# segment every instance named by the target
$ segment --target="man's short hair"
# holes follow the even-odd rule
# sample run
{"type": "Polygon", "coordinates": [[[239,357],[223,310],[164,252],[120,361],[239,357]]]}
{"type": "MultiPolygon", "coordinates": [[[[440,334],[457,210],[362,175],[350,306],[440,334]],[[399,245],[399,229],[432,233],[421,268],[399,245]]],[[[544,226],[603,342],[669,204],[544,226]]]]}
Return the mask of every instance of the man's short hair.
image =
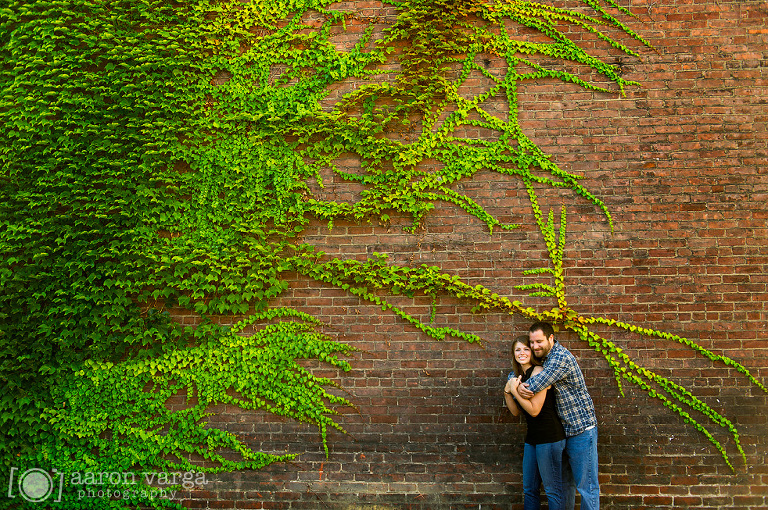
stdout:
{"type": "Polygon", "coordinates": [[[536,331],[541,331],[547,339],[555,333],[553,327],[550,323],[546,322],[537,322],[533,324],[529,329],[529,333],[532,333],[536,331]]]}

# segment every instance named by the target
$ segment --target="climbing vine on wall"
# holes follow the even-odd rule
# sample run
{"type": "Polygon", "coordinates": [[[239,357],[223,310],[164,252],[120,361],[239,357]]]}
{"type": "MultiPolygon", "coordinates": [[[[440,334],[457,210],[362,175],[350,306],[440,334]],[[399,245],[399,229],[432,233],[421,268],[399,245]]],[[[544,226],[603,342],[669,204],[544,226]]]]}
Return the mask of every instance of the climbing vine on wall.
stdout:
{"type": "MultiPolygon", "coordinates": [[[[613,226],[608,206],[549,158],[525,135],[518,122],[517,87],[527,80],[553,79],[577,84],[585,89],[620,94],[630,86],[617,68],[578,46],[571,34],[589,33],[614,51],[632,56],[647,43],[619,20],[632,14],[614,1],[574,0],[572,9],[514,0],[385,0],[392,15],[382,33],[380,20],[366,19],[327,0],[188,1],[2,0],[0,4],[0,190],[0,328],[0,425],[3,467],[32,466],[62,472],[144,469],[217,471],[261,467],[293,457],[253,451],[234,435],[207,425],[210,408],[220,403],[264,411],[317,425],[323,445],[336,408],[352,404],[335,394],[333,381],[313,375],[296,360],[313,358],[345,371],[350,347],[318,333],[318,320],[297,310],[269,307],[297,273],[338,287],[394,313],[436,339],[452,336],[476,343],[481,338],[411,316],[387,300],[392,295],[456,296],[474,304],[477,312],[493,309],[561,324],[599,351],[615,373],[617,384],[632,383],[703,433],[733,469],[726,449],[706,427],[724,427],[746,463],[735,425],[685,388],[641,366],[591,327],[598,325],[680,343],[710,359],[735,368],[765,392],[766,388],[738,363],[675,335],[601,317],[583,316],[568,306],[563,261],[566,242],[566,208],[558,217],[540,210],[536,190],[543,186],[571,190],[574,200],[591,202],[613,226]],[[516,178],[529,194],[531,211],[515,211],[522,221],[531,216],[545,240],[550,261],[532,273],[542,280],[516,290],[553,298],[553,308],[540,311],[432,267],[397,266],[378,255],[366,261],[329,259],[301,238],[311,218],[386,222],[394,211],[412,218],[412,232],[439,201],[453,204],[495,229],[512,229],[454,186],[483,169],[516,178]],[[311,192],[325,168],[364,189],[355,202],[329,201],[311,192]],[[356,44],[339,50],[331,37],[352,22],[368,24],[356,44]],[[473,72],[483,74],[493,85],[471,96],[461,88],[473,72]],[[201,316],[195,329],[172,321],[170,309],[186,309],[201,316]],[[483,106],[490,97],[505,97],[509,113],[499,117],[483,106]],[[480,62],[487,55],[507,62],[504,75],[491,74],[480,62]],[[481,139],[462,137],[462,127],[483,127],[496,135],[481,139]],[[355,173],[339,165],[340,157],[357,154],[362,165],[355,173]],[[340,85],[352,85],[334,102],[330,91],[340,85]],[[178,408],[168,403],[181,395],[187,404],[178,408]],[[565,63],[573,64],[585,73],[566,71],[565,63]]],[[[87,508],[139,503],[174,507],[174,502],[137,496],[126,501],[90,500],[87,508]]],[[[84,507],[67,486],[61,507],[84,507]]]]}

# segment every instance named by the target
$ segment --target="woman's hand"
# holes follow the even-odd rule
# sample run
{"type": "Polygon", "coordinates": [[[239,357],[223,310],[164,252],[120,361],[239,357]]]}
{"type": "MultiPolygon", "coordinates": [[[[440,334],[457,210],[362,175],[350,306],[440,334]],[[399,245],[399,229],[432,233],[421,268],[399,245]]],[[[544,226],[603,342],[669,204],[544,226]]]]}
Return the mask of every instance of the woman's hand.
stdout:
{"type": "Polygon", "coordinates": [[[513,378],[507,381],[504,388],[504,392],[505,402],[512,415],[517,416],[520,414],[520,411],[515,399],[516,399],[515,395],[513,392],[516,387],[519,383],[519,379],[513,378]]]}

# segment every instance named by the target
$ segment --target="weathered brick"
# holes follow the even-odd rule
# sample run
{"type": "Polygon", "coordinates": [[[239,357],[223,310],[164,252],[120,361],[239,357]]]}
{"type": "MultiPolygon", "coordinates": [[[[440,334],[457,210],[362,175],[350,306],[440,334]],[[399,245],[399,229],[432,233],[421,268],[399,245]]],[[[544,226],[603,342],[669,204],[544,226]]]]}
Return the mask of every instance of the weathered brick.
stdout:
{"type": "MultiPolygon", "coordinates": [[[[565,281],[568,304],[581,314],[611,318],[680,335],[746,365],[764,384],[768,378],[768,333],[765,328],[768,254],[766,152],[765,12],[763,2],[658,1],[628,7],[641,18],[627,22],[659,51],[639,49],[642,59],[623,59],[624,76],[641,83],[622,97],[587,91],[550,80],[520,83],[519,118],[523,131],[564,170],[583,174],[582,185],[605,203],[614,218],[613,233],[601,213],[581,197],[536,186],[543,212],[567,205],[565,281]]],[[[416,510],[459,508],[522,508],[521,461],[525,424],[507,413],[500,390],[508,371],[511,338],[525,331],[530,321],[503,313],[470,315],[471,304],[440,295],[434,324],[476,334],[484,340],[482,347],[453,339],[433,340],[397,316],[331,286],[293,275],[288,290],[272,304],[293,307],[323,319],[328,335],[361,349],[350,358],[351,372],[334,371],[319,362],[307,362],[308,370],[338,382],[357,408],[334,416],[350,434],[330,433],[327,459],[315,427],[264,414],[245,415],[222,406],[208,422],[238,434],[267,452],[302,454],[295,462],[242,473],[242,482],[223,478],[182,502],[185,507],[202,508],[234,502],[234,508],[406,508],[416,510]]],[[[709,441],[663,405],[624,379],[621,397],[612,371],[602,356],[571,333],[559,337],[579,358],[598,412],[602,505],[610,510],[760,508],[766,505],[768,478],[767,396],[732,369],[674,341],[605,328],[600,330],[640,364],[676,381],[734,422],[748,457],[746,469],[727,432],[695,415],[726,448],[737,472],[733,474],[709,441]]],[[[521,230],[488,232],[484,224],[455,206],[438,203],[415,235],[401,231],[411,220],[392,212],[389,226],[339,220],[330,232],[325,221],[312,220],[301,239],[334,257],[363,260],[375,251],[389,254],[391,263],[415,266],[425,263],[543,311],[554,306],[548,298],[530,298],[514,286],[547,280],[521,272],[549,265],[545,245],[532,219],[525,188],[518,180],[486,170],[454,186],[503,220],[523,224],[521,230]]],[[[394,21],[394,7],[377,2],[352,0],[338,4],[355,15],[331,31],[331,44],[349,52],[369,24],[361,16],[378,17],[374,29],[378,35],[394,21]]],[[[363,187],[337,177],[323,174],[325,199],[358,200],[363,187]]],[[[392,299],[403,310],[429,322],[430,297],[392,299]]],[[[483,91],[492,81],[476,70],[459,92],[468,97],[483,91]]],[[[497,56],[478,56],[477,63],[499,78],[506,73],[497,56]]],[[[334,85],[322,107],[329,108],[357,84],[334,85]]],[[[347,153],[335,161],[341,170],[360,171],[360,158],[347,153]]],[[[482,105],[497,116],[507,114],[505,101],[497,96],[482,105]]],[[[469,126],[459,134],[470,137],[499,137],[493,130],[469,126]]],[[[179,322],[194,326],[197,318],[174,311],[179,322]]],[[[584,36],[583,41],[611,58],[615,55],[584,36]]],[[[168,402],[175,409],[185,407],[177,395],[168,402]]],[[[321,13],[314,13],[304,21],[316,23],[321,13]]]]}

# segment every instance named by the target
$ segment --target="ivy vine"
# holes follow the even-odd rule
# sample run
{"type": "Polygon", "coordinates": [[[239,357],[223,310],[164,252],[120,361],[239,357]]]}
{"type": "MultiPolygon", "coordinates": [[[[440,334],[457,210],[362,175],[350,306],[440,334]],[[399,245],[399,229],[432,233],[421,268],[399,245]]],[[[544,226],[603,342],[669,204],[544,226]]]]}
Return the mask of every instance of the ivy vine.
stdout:
{"type": "MultiPolygon", "coordinates": [[[[619,69],[584,50],[570,37],[579,30],[632,57],[647,42],[619,20],[632,14],[612,0],[582,0],[570,9],[517,0],[384,0],[397,14],[377,38],[375,21],[333,7],[331,0],[278,0],[161,2],[157,0],[0,0],[0,289],[0,432],[6,440],[0,452],[4,468],[30,466],[69,472],[153,469],[215,471],[262,467],[294,457],[253,451],[236,436],[206,424],[210,407],[221,403],[263,411],[316,425],[327,453],[327,430],[340,428],[333,418],[337,408],[353,404],[335,393],[333,381],[314,375],[296,361],[311,358],[346,371],[351,347],[322,335],[316,319],[297,310],[270,307],[296,273],[336,286],[396,314],[436,340],[448,335],[476,343],[482,339],[456,329],[434,326],[435,308],[427,323],[390,304],[389,295],[449,295],[472,302],[477,313],[498,308],[531,319],[548,319],[575,333],[604,356],[619,384],[632,383],[704,434],[733,470],[727,451],[702,422],[727,429],[746,464],[735,425],[683,387],[637,364],[610,340],[589,329],[596,324],[680,343],[708,358],[734,368],[763,391],[768,391],[744,366],[682,337],[601,317],[583,316],[568,306],[563,265],[567,211],[563,207],[556,230],[554,213],[539,210],[536,186],[565,189],[599,209],[613,228],[607,205],[579,183],[579,176],[561,169],[525,135],[518,121],[517,86],[527,80],[556,79],[592,90],[620,94],[638,84],[624,80],[619,69]],[[429,266],[396,266],[380,254],[365,261],[330,259],[301,239],[309,219],[387,221],[392,211],[410,216],[412,232],[439,201],[453,204],[485,223],[489,231],[519,227],[502,222],[453,186],[481,170],[515,177],[527,189],[534,219],[547,244],[548,264],[532,272],[543,280],[516,290],[553,298],[553,308],[542,312],[429,266]],[[329,167],[339,178],[364,188],[357,201],[331,201],[312,194],[310,182],[323,186],[321,173],[329,167]],[[369,24],[353,47],[338,50],[331,35],[351,22],[369,24]],[[493,82],[488,89],[469,97],[461,88],[475,72],[493,82]],[[175,323],[167,310],[186,309],[201,317],[197,328],[175,323]],[[505,96],[510,112],[502,118],[483,108],[487,98],[505,96]],[[506,61],[505,75],[491,74],[477,61],[486,54],[506,61]],[[462,127],[484,127],[497,135],[483,140],[460,136],[462,127]],[[601,84],[567,71],[559,63],[573,63],[603,78],[601,84]],[[349,153],[359,156],[362,166],[356,173],[338,166],[338,159],[349,153]],[[356,87],[328,107],[331,87],[352,82],[356,87]],[[167,403],[180,394],[188,405],[176,410],[167,403]],[[630,41],[625,44],[608,34],[619,32],[630,41]],[[223,448],[238,453],[239,461],[221,453],[223,448]],[[190,454],[206,460],[205,465],[188,461],[190,454]],[[231,315],[233,327],[216,322],[231,315]],[[535,39],[522,36],[522,29],[540,35],[535,39]],[[409,131],[415,138],[391,135],[409,131]]],[[[150,499],[79,501],[68,485],[60,508],[110,508],[128,505],[177,506],[173,501],[150,499]]]]}

